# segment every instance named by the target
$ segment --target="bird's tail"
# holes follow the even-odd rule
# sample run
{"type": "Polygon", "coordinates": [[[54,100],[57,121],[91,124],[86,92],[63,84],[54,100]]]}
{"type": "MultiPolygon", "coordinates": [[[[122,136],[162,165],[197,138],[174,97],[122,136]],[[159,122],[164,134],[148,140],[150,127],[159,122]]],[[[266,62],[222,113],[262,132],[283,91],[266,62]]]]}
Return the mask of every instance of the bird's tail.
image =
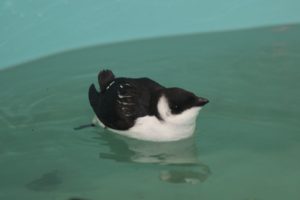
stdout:
{"type": "Polygon", "coordinates": [[[100,95],[98,91],[96,89],[94,84],[92,84],[89,89],[89,94],[88,92],[89,100],[91,106],[94,110],[94,112],[97,108],[99,103],[99,95],[100,95]]]}
{"type": "Polygon", "coordinates": [[[74,130],[79,130],[90,127],[95,127],[96,125],[92,123],[91,124],[87,124],[81,125],[77,127],[74,128],[74,130]]]}

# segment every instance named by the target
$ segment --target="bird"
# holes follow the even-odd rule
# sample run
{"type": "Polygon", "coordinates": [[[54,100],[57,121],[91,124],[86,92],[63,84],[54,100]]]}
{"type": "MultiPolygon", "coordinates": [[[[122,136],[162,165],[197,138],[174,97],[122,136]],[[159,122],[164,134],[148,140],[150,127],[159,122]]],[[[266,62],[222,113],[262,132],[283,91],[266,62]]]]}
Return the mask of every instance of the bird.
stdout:
{"type": "Polygon", "coordinates": [[[90,85],[88,93],[89,102],[95,114],[92,124],[97,124],[104,128],[121,135],[141,140],[157,142],[164,142],[181,140],[192,136],[196,127],[196,120],[200,109],[210,101],[206,98],[197,96],[193,93],[177,87],[165,87],[151,79],[146,77],[140,78],[136,78],[116,77],[110,69],[100,70],[98,77],[98,83],[101,91],[97,90],[94,84],[90,85]]]}

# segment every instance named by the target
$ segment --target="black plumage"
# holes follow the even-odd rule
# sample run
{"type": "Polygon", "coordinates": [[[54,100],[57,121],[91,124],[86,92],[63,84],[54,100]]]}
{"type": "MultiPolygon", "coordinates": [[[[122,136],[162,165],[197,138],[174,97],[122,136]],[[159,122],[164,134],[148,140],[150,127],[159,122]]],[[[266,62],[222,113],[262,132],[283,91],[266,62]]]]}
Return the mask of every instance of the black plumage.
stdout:
{"type": "Polygon", "coordinates": [[[109,70],[102,70],[98,76],[98,81],[100,88],[100,92],[98,92],[94,84],[91,85],[89,89],[89,101],[98,119],[107,127],[118,130],[127,130],[133,126],[137,118],[147,116],[155,116],[158,120],[163,120],[160,115],[157,106],[160,97],[163,95],[167,98],[172,114],[179,114],[185,110],[195,106],[200,106],[204,105],[209,101],[204,98],[198,97],[192,93],[179,88],[166,88],[158,83],[148,78],[115,78],[114,74],[109,70]]]}
{"type": "Polygon", "coordinates": [[[110,70],[106,70],[100,72],[98,76],[98,80],[100,87],[101,91],[99,93],[95,88],[94,84],[91,85],[89,91],[89,100],[92,107],[98,118],[104,125],[114,129],[121,130],[126,130],[133,126],[136,118],[141,117],[148,115],[155,115],[159,117],[156,106],[158,98],[160,91],[165,88],[157,83],[147,78],[140,78],[136,79],[130,78],[115,78],[113,74],[110,70]]]}

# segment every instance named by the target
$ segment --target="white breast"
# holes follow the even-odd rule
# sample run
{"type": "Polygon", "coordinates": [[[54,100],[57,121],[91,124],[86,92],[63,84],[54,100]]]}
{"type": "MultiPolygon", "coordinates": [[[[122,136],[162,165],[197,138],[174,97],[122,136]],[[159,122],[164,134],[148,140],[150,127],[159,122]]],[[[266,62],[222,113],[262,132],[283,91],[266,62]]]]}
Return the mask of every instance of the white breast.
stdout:
{"type": "Polygon", "coordinates": [[[158,119],[154,116],[144,116],[146,117],[139,118],[137,119],[135,124],[132,128],[128,130],[128,136],[133,137],[138,139],[154,141],[174,141],[186,138],[192,136],[195,130],[196,125],[195,121],[194,121],[190,123],[180,123],[182,124],[175,123],[171,123],[166,121],[162,121],[158,119]]]}
{"type": "MultiPolygon", "coordinates": [[[[134,126],[130,128],[131,129],[125,131],[117,130],[106,127],[107,129],[119,134],[133,138],[140,139],[140,140],[157,141],[174,141],[186,138],[192,136],[194,132],[196,123],[184,124],[172,124],[167,122],[161,121],[155,117],[153,116],[146,116],[137,119],[134,126]]],[[[103,123],[100,122],[102,121],[97,120],[100,126],[104,127],[103,123]]]]}
{"type": "MultiPolygon", "coordinates": [[[[196,119],[199,112],[201,108],[199,107],[194,107],[187,110],[178,115],[172,115],[169,109],[167,101],[164,97],[161,97],[158,103],[158,110],[163,120],[161,120],[154,116],[147,116],[141,117],[136,119],[135,125],[128,130],[124,131],[117,130],[106,127],[110,130],[116,133],[126,136],[142,140],[155,141],[174,141],[186,138],[192,136],[195,130],[196,124],[196,119]]],[[[97,118],[97,122],[101,125],[100,126],[104,127],[103,123],[101,123],[97,118]]]]}
{"type": "MultiPolygon", "coordinates": [[[[129,137],[142,140],[154,141],[158,141],[162,142],[165,141],[174,141],[186,138],[192,136],[195,130],[196,124],[196,118],[200,108],[192,108],[184,112],[178,116],[170,116],[168,120],[163,121],[158,119],[154,116],[147,116],[138,118],[135,122],[135,125],[126,131],[122,131],[113,129],[106,127],[107,129],[119,134],[129,137]],[[177,120],[182,119],[182,122],[177,120]]],[[[103,123],[96,119],[100,126],[104,127],[103,123]]]]}

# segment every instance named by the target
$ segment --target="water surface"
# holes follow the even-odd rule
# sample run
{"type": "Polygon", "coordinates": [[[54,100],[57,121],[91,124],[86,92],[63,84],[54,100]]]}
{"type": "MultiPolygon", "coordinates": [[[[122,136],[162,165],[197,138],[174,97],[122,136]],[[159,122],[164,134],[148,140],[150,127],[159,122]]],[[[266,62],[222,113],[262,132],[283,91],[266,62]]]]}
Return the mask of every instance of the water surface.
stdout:
{"type": "Polygon", "coordinates": [[[23,64],[0,72],[0,199],[61,200],[80,198],[93,200],[106,199],[174,199],[270,200],[283,199],[296,200],[300,199],[300,161],[299,157],[300,147],[300,95],[299,91],[300,69],[300,25],[286,25],[274,27],[218,33],[198,34],[127,42],[102,46],[96,46],[62,53],[23,64]],[[118,76],[140,77],[147,76],[169,87],[175,86],[184,88],[209,99],[210,103],[200,112],[195,137],[174,143],[159,143],[143,142],[114,135],[100,128],[91,128],[75,131],[74,127],[91,121],[93,114],[88,102],[87,91],[90,84],[96,81],[98,70],[109,67],[118,76]]]}

